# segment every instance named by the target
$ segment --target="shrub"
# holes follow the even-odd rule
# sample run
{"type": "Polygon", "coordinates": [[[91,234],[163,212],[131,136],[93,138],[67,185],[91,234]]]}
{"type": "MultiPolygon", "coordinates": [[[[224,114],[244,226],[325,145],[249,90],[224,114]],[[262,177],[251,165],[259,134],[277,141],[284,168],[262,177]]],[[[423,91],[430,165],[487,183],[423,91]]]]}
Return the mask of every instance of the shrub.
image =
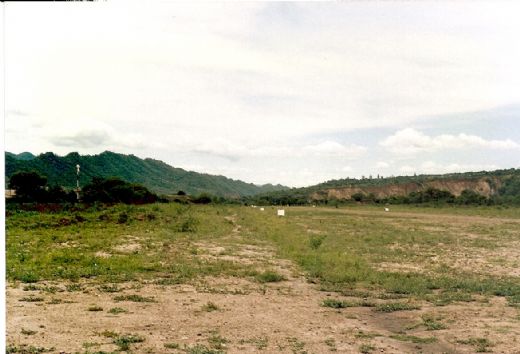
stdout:
{"type": "Polygon", "coordinates": [[[195,196],[192,200],[193,203],[200,204],[208,204],[212,202],[212,198],[209,194],[205,193],[202,193],[196,197],[195,196]]]}

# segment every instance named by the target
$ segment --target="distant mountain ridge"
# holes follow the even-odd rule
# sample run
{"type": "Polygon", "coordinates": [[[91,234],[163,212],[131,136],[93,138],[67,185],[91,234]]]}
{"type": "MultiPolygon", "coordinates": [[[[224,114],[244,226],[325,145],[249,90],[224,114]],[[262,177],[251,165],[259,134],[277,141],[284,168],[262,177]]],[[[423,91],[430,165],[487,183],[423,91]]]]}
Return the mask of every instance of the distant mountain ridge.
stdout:
{"type": "Polygon", "coordinates": [[[195,172],[173,167],[161,161],[148,158],[142,159],[133,155],[127,155],[106,151],[98,155],[81,155],[76,152],[69,153],[65,156],[59,156],[51,152],[44,153],[36,156],[26,152],[19,154],[5,152],[5,169],[6,179],[19,171],[35,171],[47,177],[49,185],[58,185],[68,188],[76,187],[76,164],[81,165],[80,185],[85,185],[91,181],[92,177],[119,177],[129,182],[142,184],[154,192],[161,194],[174,194],[181,190],[189,194],[196,195],[204,192],[219,196],[235,198],[273,191],[282,190],[289,188],[284,186],[267,184],[261,186],[225,177],[195,172]]]}

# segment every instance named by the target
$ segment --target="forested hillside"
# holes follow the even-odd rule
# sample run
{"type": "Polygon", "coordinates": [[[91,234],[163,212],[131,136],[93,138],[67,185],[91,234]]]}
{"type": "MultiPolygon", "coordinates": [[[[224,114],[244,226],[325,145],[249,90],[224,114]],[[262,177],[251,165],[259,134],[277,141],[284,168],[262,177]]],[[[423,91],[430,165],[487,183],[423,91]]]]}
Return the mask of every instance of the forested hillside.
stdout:
{"type": "Polygon", "coordinates": [[[95,177],[118,177],[130,182],[142,184],[154,192],[162,194],[174,194],[181,190],[189,194],[196,195],[202,193],[208,193],[219,196],[234,198],[253,195],[259,193],[285,189],[286,187],[279,185],[266,185],[260,186],[225,177],[198,173],[170,166],[161,161],[148,158],[142,159],[132,155],[126,155],[106,151],[98,155],[80,155],[74,152],[62,157],[50,152],[35,156],[29,153],[24,153],[17,155],[6,152],[5,157],[5,171],[7,180],[15,173],[21,171],[35,171],[48,178],[48,185],[57,185],[72,189],[76,184],[76,164],[81,165],[80,185],[86,185],[95,177]]]}

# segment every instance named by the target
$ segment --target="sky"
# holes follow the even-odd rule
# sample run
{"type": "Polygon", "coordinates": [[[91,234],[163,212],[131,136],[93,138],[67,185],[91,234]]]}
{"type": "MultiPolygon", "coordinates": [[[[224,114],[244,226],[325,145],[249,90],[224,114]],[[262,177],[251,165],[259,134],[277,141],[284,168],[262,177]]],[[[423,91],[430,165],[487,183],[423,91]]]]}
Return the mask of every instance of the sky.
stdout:
{"type": "Polygon", "coordinates": [[[520,25],[520,3],[515,1],[401,2],[223,2],[189,3],[155,1],[135,3],[3,3],[5,119],[5,150],[16,153],[27,151],[38,154],[50,151],[62,156],[75,151],[93,156],[106,150],[162,160],[172,166],[239,179],[257,184],[276,183],[297,187],[345,177],[405,175],[489,170],[520,167],[520,25]]]}

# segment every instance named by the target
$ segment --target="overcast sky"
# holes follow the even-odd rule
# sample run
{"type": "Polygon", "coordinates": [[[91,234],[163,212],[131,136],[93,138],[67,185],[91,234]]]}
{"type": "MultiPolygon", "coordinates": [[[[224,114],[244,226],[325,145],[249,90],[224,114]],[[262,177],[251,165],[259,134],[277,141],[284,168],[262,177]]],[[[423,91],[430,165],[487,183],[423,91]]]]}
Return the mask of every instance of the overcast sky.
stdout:
{"type": "Polygon", "coordinates": [[[176,167],[232,177],[255,183],[280,183],[291,186],[304,186],[335,178],[422,173],[438,173],[520,167],[520,2],[364,2],[293,3],[265,2],[193,4],[159,1],[129,5],[125,3],[4,3],[5,72],[5,150],[17,153],[27,151],[37,154],[49,151],[64,155],[75,150],[82,154],[97,154],[106,150],[162,160],[176,167]]]}

